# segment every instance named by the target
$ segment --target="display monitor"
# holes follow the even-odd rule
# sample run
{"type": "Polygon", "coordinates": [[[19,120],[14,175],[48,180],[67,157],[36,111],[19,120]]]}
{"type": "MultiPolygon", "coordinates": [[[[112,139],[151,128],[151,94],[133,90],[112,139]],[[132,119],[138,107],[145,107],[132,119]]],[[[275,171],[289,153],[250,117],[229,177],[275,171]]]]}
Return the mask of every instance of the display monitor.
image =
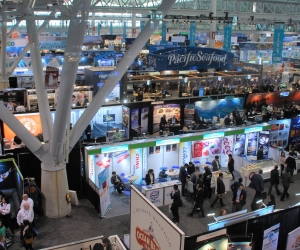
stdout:
{"type": "Polygon", "coordinates": [[[199,96],[203,96],[204,94],[204,87],[200,87],[199,90],[199,96]]]}
{"type": "Polygon", "coordinates": [[[290,93],[289,91],[285,91],[280,93],[280,97],[288,97],[290,93]]]}
{"type": "Polygon", "coordinates": [[[103,122],[115,122],[115,114],[105,114],[107,115],[103,115],[103,122]]]}

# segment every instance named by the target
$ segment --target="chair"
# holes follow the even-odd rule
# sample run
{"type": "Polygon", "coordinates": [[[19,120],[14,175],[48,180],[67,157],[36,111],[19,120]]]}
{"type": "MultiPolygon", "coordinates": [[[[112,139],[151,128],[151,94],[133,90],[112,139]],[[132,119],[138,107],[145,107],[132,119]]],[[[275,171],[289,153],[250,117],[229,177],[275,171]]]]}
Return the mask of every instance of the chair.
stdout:
{"type": "Polygon", "coordinates": [[[131,193],[130,188],[126,187],[125,188],[123,191],[122,201],[123,201],[129,204],[130,200],[131,193]]]}
{"type": "Polygon", "coordinates": [[[200,164],[200,161],[198,160],[194,160],[193,162],[195,165],[200,164]]]}
{"type": "Polygon", "coordinates": [[[207,165],[212,165],[212,162],[206,162],[207,165]]]}

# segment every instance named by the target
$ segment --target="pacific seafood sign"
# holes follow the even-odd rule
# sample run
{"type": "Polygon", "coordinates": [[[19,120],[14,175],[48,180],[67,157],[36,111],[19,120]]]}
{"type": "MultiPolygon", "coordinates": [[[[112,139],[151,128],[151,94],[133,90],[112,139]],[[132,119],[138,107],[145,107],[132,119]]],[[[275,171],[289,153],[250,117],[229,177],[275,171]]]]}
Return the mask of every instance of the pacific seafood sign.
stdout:
{"type": "Polygon", "coordinates": [[[166,70],[189,69],[197,69],[220,68],[229,69],[233,68],[234,57],[233,53],[222,50],[214,49],[210,48],[190,47],[179,47],[177,48],[168,48],[156,51],[148,55],[148,62],[149,66],[155,70],[166,70]]]}

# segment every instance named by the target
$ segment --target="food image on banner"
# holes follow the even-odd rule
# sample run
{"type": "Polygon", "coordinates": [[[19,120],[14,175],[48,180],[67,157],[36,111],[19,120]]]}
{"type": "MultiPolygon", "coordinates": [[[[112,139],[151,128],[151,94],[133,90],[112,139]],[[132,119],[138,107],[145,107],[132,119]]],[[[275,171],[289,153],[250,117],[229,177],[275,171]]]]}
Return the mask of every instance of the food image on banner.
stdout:
{"type": "Polygon", "coordinates": [[[191,126],[192,122],[194,119],[195,109],[195,105],[192,103],[187,103],[189,104],[185,104],[184,109],[184,125],[187,126],[191,126]]]}
{"type": "Polygon", "coordinates": [[[262,250],[272,250],[277,249],[279,233],[280,223],[277,224],[270,228],[265,230],[264,233],[263,241],[262,250]]]}
{"type": "Polygon", "coordinates": [[[247,156],[256,155],[257,149],[257,145],[258,133],[256,132],[252,132],[254,133],[250,133],[246,134],[247,138],[247,156]]]}
{"type": "Polygon", "coordinates": [[[165,116],[166,114],[166,119],[167,121],[173,117],[175,114],[175,116],[179,121],[180,119],[180,104],[168,104],[164,105],[156,105],[154,106],[153,115],[153,133],[157,132],[159,131],[159,127],[160,121],[164,114],[165,116]]]}
{"type": "Polygon", "coordinates": [[[234,155],[243,156],[245,153],[245,148],[246,134],[241,134],[239,135],[235,135],[235,142],[233,152],[234,155]]]}
{"type": "Polygon", "coordinates": [[[214,139],[198,141],[193,141],[192,144],[192,159],[201,158],[203,158],[213,160],[216,155],[220,156],[221,155],[222,145],[222,138],[216,138],[214,139]]]}
{"type": "Polygon", "coordinates": [[[110,198],[109,185],[110,181],[109,176],[109,169],[103,169],[98,175],[99,190],[100,202],[100,206],[101,216],[104,216],[109,208],[111,207],[111,202],[110,198]]]}
{"type": "Polygon", "coordinates": [[[287,119],[283,120],[273,120],[268,122],[271,126],[269,137],[269,146],[276,148],[276,147],[280,147],[284,148],[288,145],[289,135],[291,124],[291,119],[287,119]]]}
{"type": "Polygon", "coordinates": [[[148,119],[149,111],[148,107],[146,108],[142,108],[141,111],[141,127],[142,127],[141,129],[142,133],[148,133],[148,119]]]}
{"type": "Polygon", "coordinates": [[[233,153],[233,136],[226,136],[221,139],[222,141],[222,152],[220,161],[220,165],[223,167],[227,167],[228,163],[228,155],[233,153]]]}
{"type": "Polygon", "coordinates": [[[289,233],[288,234],[286,249],[287,250],[300,250],[300,227],[297,228],[289,233]]]}
{"type": "Polygon", "coordinates": [[[263,153],[264,159],[267,159],[268,158],[269,146],[269,131],[263,131],[259,132],[258,149],[259,150],[262,145],[263,147],[263,153]]]}
{"type": "MultiPolygon", "coordinates": [[[[131,187],[131,191],[130,208],[131,208],[130,215],[130,249],[139,250],[184,250],[184,238],[185,234],[175,224],[171,222],[169,218],[165,215],[158,209],[140,192],[135,188],[135,187],[131,187]]],[[[154,197],[157,197],[157,194],[153,194],[154,197]]],[[[159,190],[162,192],[162,189],[159,190]]],[[[163,195],[161,198],[163,199],[163,195]]]]}

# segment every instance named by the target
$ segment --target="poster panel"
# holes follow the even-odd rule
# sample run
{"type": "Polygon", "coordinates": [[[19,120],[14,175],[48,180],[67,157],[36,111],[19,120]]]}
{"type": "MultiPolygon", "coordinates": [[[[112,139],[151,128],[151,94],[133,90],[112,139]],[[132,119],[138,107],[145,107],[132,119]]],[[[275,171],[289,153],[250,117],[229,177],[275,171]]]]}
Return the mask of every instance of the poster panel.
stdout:
{"type": "Polygon", "coordinates": [[[289,143],[295,143],[295,142],[300,140],[300,119],[298,116],[297,118],[293,118],[291,121],[291,127],[290,134],[289,143]]]}
{"type": "Polygon", "coordinates": [[[188,103],[184,105],[184,125],[187,126],[191,126],[192,122],[194,119],[195,108],[195,104],[193,103],[188,103]]]}
{"type": "MultiPolygon", "coordinates": [[[[95,165],[95,176],[97,176],[98,177],[101,172],[106,169],[110,169],[111,171],[112,163],[112,153],[106,153],[104,154],[96,154],[94,157],[95,161],[94,167],[95,165]]],[[[98,179],[95,179],[95,182],[94,182],[98,188],[100,188],[100,184],[98,179]]],[[[110,182],[109,183],[110,185],[110,182]]]]}
{"type": "Polygon", "coordinates": [[[45,78],[45,86],[44,84],[45,89],[56,89],[58,88],[58,84],[59,68],[51,67],[52,66],[48,66],[46,67],[45,78]]]}
{"type": "Polygon", "coordinates": [[[264,233],[263,241],[262,250],[272,250],[277,249],[279,233],[280,223],[277,224],[265,230],[264,233]]]}
{"type": "Polygon", "coordinates": [[[130,119],[131,117],[130,121],[131,119],[131,129],[136,131],[139,135],[140,131],[138,130],[139,126],[139,110],[138,108],[136,109],[131,109],[131,114],[130,119]]]}
{"type": "Polygon", "coordinates": [[[144,148],[142,149],[143,151],[142,150],[143,155],[142,160],[143,160],[142,169],[143,169],[142,176],[146,176],[148,169],[148,148],[144,148]]]}
{"type": "Polygon", "coordinates": [[[148,161],[148,165],[147,172],[149,168],[154,170],[155,178],[157,178],[160,171],[160,168],[163,167],[163,147],[165,146],[156,146],[147,148],[148,150],[148,158],[147,156],[148,161]]]}
{"type": "Polygon", "coordinates": [[[141,181],[143,177],[143,149],[141,148],[137,149],[134,149],[130,150],[131,162],[131,173],[139,177],[137,178],[139,179],[135,180],[135,184],[139,184],[141,181]]]}
{"type": "Polygon", "coordinates": [[[113,171],[117,171],[116,172],[119,176],[122,172],[123,173],[126,175],[130,174],[130,151],[128,150],[124,150],[126,151],[123,151],[112,153],[112,161],[113,171]]]}
{"type": "Polygon", "coordinates": [[[166,117],[167,121],[173,117],[175,115],[176,118],[180,120],[180,104],[167,104],[165,105],[156,105],[154,106],[153,117],[153,133],[158,132],[159,130],[159,125],[160,121],[164,114],[166,117]]]}
{"type": "Polygon", "coordinates": [[[300,227],[297,228],[289,233],[288,234],[286,249],[287,250],[299,250],[300,248],[300,227]]]}
{"type": "Polygon", "coordinates": [[[268,158],[269,146],[269,131],[261,131],[260,133],[259,131],[258,147],[258,151],[262,145],[263,147],[263,153],[264,159],[267,159],[268,158]]]}
{"type": "Polygon", "coordinates": [[[290,130],[291,124],[291,119],[286,119],[284,120],[273,120],[268,122],[271,126],[269,137],[269,145],[274,148],[279,147],[285,148],[288,144],[290,130]]]}
{"type": "Polygon", "coordinates": [[[142,133],[148,133],[148,119],[149,111],[148,107],[146,108],[142,108],[141,111],[141,127],[142,127],[141,129],[142,133]]]}
{"type": "Polygon", "coordinates": [[[189,142],[181,142],[179,145],[179,166],[183,166],[184,164],[188,164],[191,160],[191,153],[192,143],[191,141],[189,142]]]}
{"type": "Polygon", "coordinates": [[[195,160],[200,160],[200,164],[204,164],[208,161],[211,162],[218,154],[219,158],[221,156],[222,144],[222,138],[214,138],[214,139],[195,141],[192,142],[192,159],[195,160]]]}
{"type": "Polygon", "coordinates": [[[95,156],[93,155],[88,155],[88,165],[89,179],[94,183],[96,183],[95,176],[95,156]]]}
{"type": "Polygon", "coordinates": [[[131,209],[130,218],[130,248],[133,249],[156,250],[184,250],[184,240],[185,234],[165,215],[149,201],[148,201],[146,197],[134,187],[131,187],[131,194],[130,205],[131,209]]]}
{"type": "Polygon", "coordinates": [[[129,111],[130,109],[128,107],[124,106],[122,108],[122,119],[123,117],[122,123],[125,128],[129,128],[129,111]]]}
{"type": "Polygon", "coordinates": [[[235,142],[233,152],[233,154],[241,157],[242,156],[245,154],[245,148],[246,134],[238,134],[240,135],[235,135],[235,142]]]}
{"type": "Polygon", "coordinates": [[[173,144],[169,145],[161,146],[161,147],[163,150],[163,166],[169,168],[167,169],[171,169],[172,166],[179,166],[179,157],[178,159],[179,144],[173,144]]]}
{"type": "Polygon", "coordinates": [[[103,169],[102,172],[99,173],[98,178],[99,187],[100,205],[100,210],[101,216],[104,216],[108,210],[111,206],[110,194],[109,189],[109,185],[110,181],[109,176],[109,169],[107,168],[105,169],[103,169]]]}
{"type": "Polygon", "coordinates": [[[220,163],[221,167],[227,167],[228,163],[228,155],[233,153],[233,136],[226,136],[222,138],[222,151],[220,159],[220,163]]]}
{"type": "Polygon", "coordinates": [[[257,151],[257,147],[258,133],[256,132],[252,132],[254,133],[248,133],[247,136],[247,156],[252,156],[256,155],[257,151]]]}

